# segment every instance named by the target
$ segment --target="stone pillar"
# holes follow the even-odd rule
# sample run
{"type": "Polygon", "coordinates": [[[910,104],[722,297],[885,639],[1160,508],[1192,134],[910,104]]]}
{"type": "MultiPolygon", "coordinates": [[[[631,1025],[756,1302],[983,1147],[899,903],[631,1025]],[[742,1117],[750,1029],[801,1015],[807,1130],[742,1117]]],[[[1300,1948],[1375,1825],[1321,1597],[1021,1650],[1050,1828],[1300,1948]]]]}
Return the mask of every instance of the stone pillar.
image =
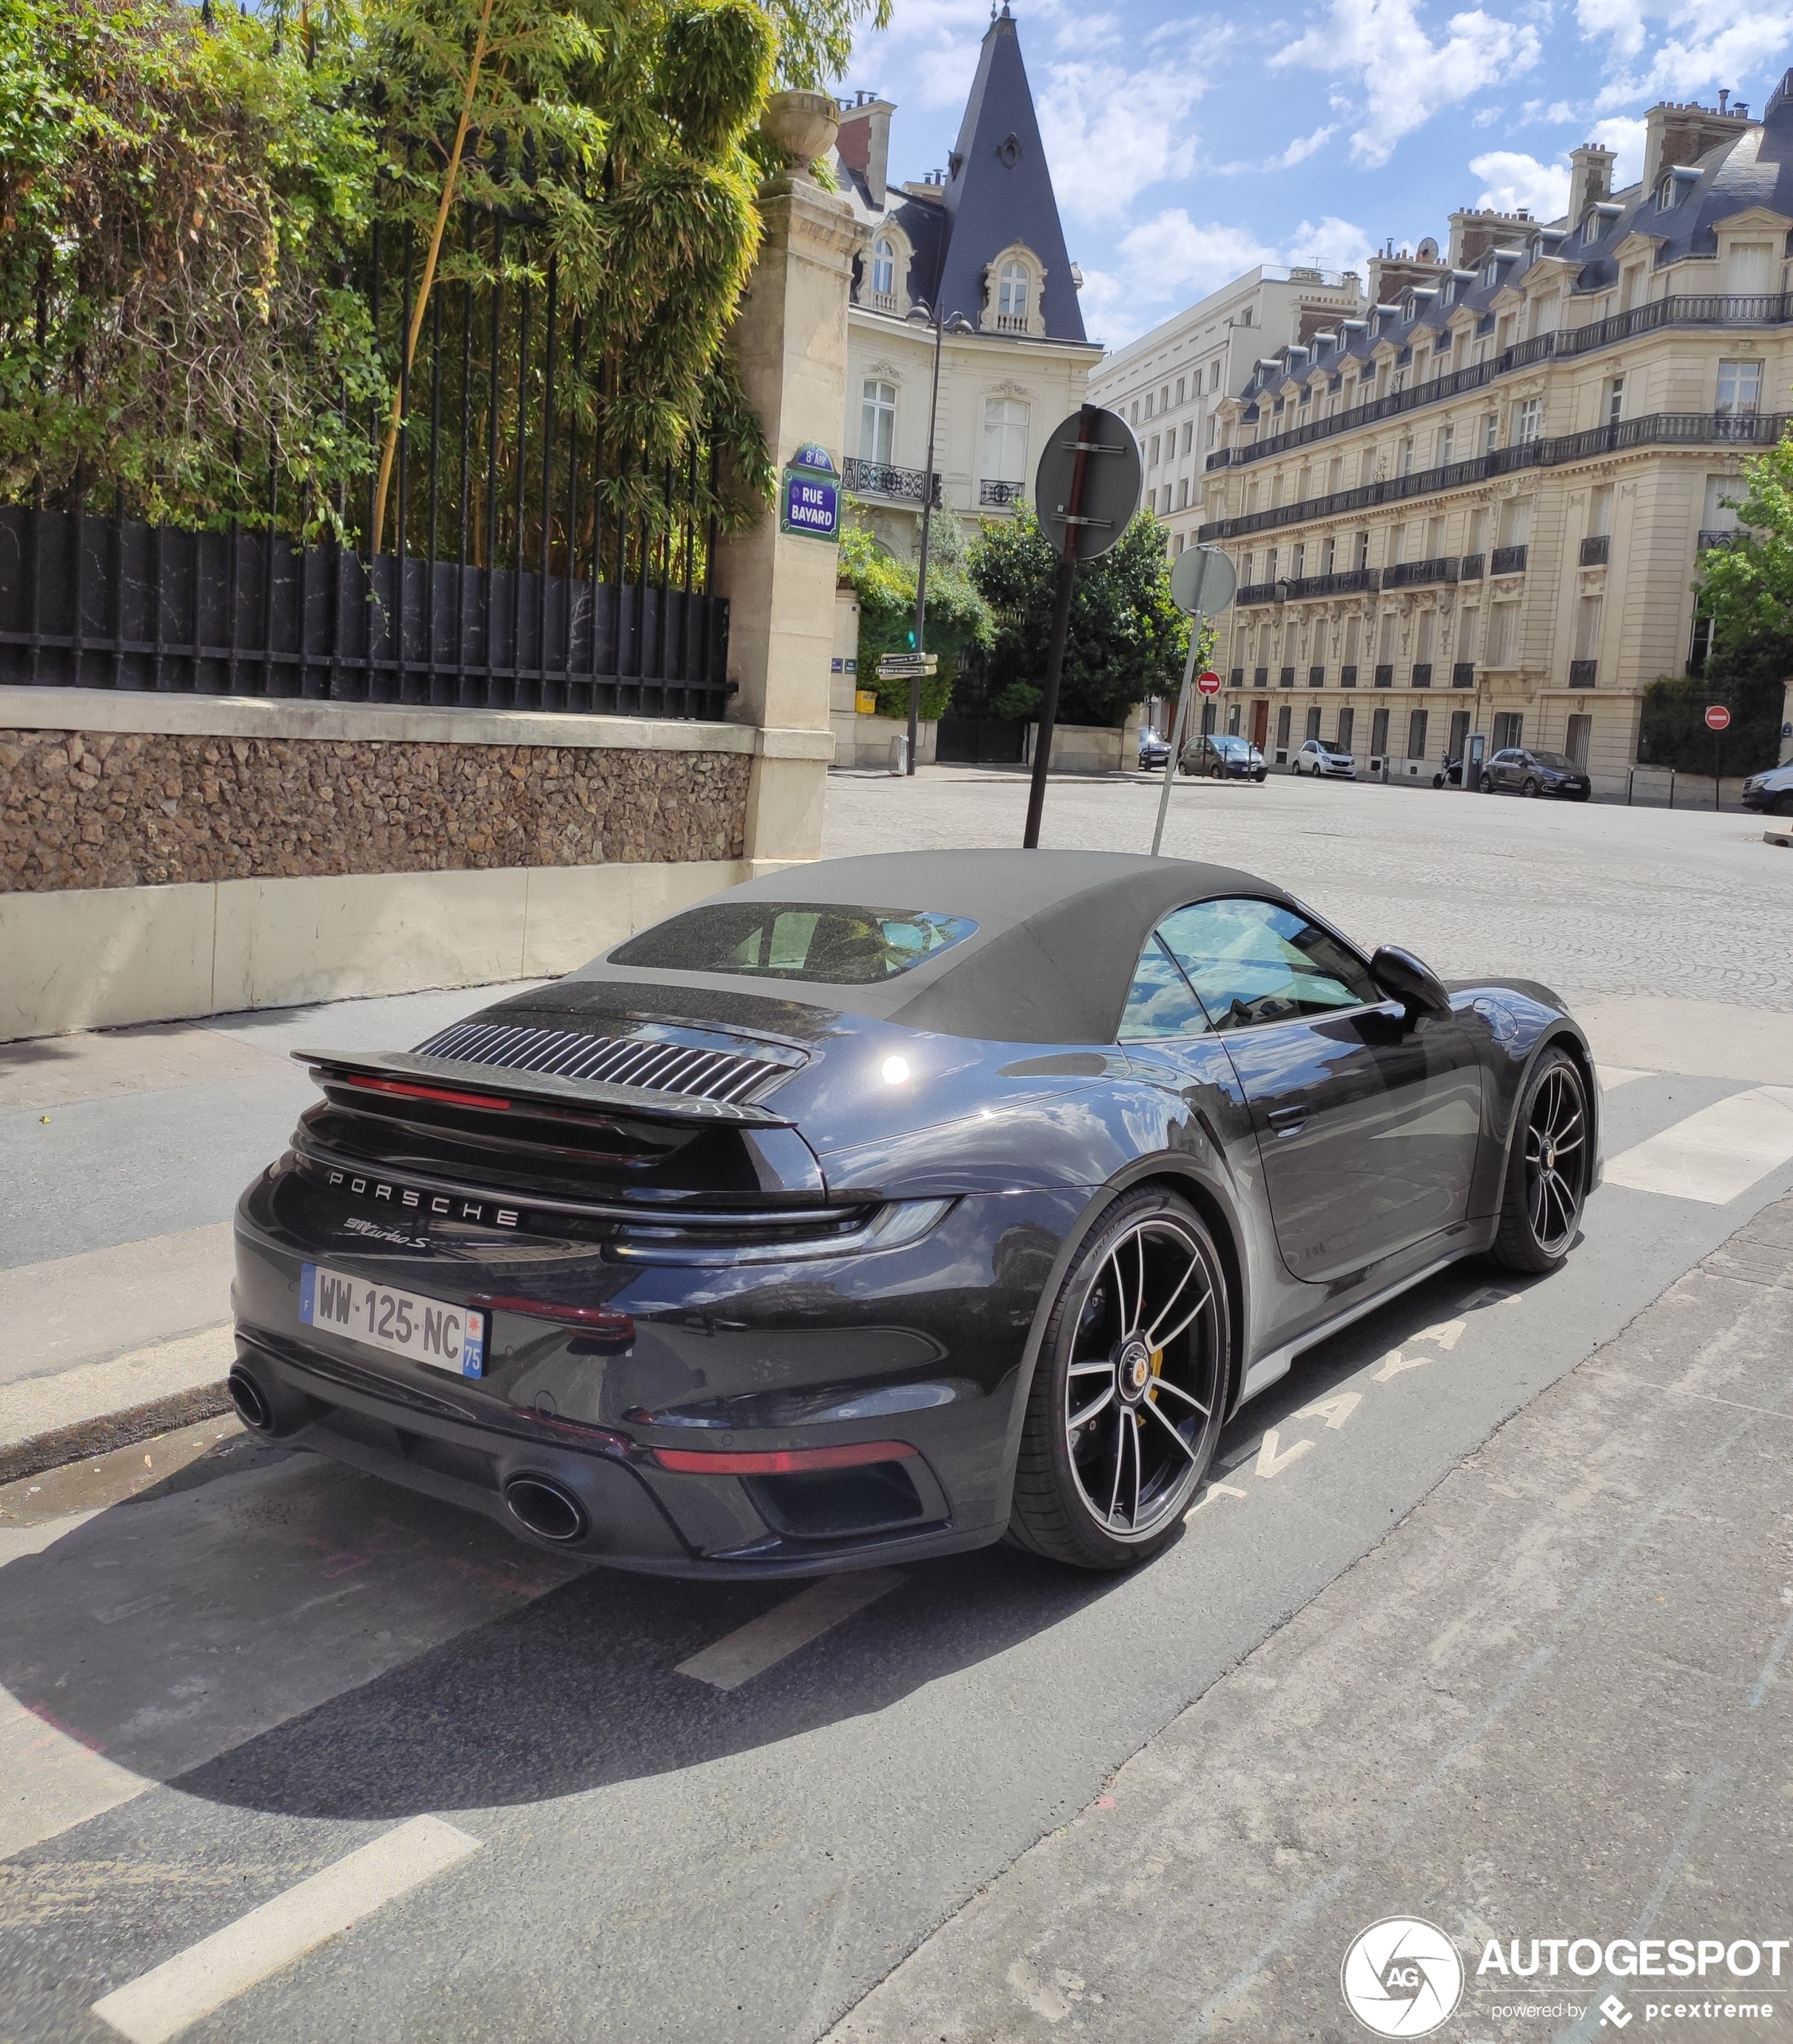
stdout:
{"type": "MultiPolygon", "coordinates": [[[[783,532],[775,503],[752,528],[726,539],[719,549],[715,586],[730,600],[729,676],[738,684],[729,717],[758,727],[746,820],[746,855],[756,862],[796,861],[820,856],[825,774],[835,747],[829,717],[837,559],[835,544],[801,532],[783,532]]],[[[803,443],[818,443],[840,466],[846,406],[847,322],[852,259],[863,234],[845,202],[824,192],[800,169],[773,180],[760,194],[766,236],[738,317],[735,338],[747,395],[758,413],[780,472],[803,443]]]]}

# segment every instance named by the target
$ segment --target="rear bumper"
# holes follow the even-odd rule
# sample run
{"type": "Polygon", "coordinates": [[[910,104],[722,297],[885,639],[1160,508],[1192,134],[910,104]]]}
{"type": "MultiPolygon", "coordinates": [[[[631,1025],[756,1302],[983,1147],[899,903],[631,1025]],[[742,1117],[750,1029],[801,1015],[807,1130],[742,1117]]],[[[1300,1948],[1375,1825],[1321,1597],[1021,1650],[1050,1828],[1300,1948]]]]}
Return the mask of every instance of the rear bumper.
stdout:
{"type": "Polygon", "coordinates": [[[264,1391],[276,1437],[491,1517],[528,1543],[635,1570],[710,1577],[814,1573],[987,1545],[1006,1530],[1011,1474],[1006,1445],[1022,1353],[1044,1279],[1074,1203],[1044,1196],[962,1199],[930,1235],[903,1247],[856,1257],[741,1268],[616,1266],[584,1247],[505,1241],[479,1254],[394,1252],[290,1227],[278,1166],[246,1193],[237,1214],[237,1362],[264,1391]],[[627,1348],[607,1350],[574,1327],[508,1310],[491,1310],[485,1376],[464,1381],[298,1323],[299,1272],[308,1260],[455,1302],[544,1285],[557,1297],[587,1297],[633,1319],[627,1348]],[[913,1453],[838,1471],[715,1475],[662,1467],[656,1449],[733,1454],[839,1448],[894,1441],[913,1453]],[[519,1522],[506,1493],[521,1477],[547,1482],[576,1499],[583,1520],[576,1538],[548,1541],[519,1522]]]}

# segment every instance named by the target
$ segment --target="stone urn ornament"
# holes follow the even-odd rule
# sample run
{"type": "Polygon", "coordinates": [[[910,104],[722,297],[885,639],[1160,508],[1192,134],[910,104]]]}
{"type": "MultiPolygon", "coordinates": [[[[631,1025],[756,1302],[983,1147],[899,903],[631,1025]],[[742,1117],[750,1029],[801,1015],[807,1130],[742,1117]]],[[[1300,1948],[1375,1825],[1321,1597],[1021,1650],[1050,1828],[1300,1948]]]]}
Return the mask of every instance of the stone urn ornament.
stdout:
{"type": "Polygon", "coordinates": [[[812,164],[833,145],[839,125],[839,108],[832,94],[810,90],[785,90],[771,94],[761,117],[761,129],[791,161],[795,175],[810,179],[812,164]]]}

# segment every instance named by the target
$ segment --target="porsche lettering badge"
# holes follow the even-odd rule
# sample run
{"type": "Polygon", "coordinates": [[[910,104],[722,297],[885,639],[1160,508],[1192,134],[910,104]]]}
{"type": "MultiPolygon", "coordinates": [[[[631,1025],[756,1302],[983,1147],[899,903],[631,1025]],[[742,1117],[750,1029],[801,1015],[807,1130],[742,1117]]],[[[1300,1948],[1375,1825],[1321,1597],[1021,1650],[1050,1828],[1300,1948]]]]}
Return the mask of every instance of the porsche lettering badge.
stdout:
{"type": "Polygon", "coordinates": [[[352,1195],[386,1203],[395,1208],[433,1216],[513,1229],[520,1226],[520,1211],[486,1201],[475,1201],[453,1195],[439,1195],[414,1190],[398,1184],[332,1170],[325,1180],[331,1188],[343,1188],[352,1195]]]}

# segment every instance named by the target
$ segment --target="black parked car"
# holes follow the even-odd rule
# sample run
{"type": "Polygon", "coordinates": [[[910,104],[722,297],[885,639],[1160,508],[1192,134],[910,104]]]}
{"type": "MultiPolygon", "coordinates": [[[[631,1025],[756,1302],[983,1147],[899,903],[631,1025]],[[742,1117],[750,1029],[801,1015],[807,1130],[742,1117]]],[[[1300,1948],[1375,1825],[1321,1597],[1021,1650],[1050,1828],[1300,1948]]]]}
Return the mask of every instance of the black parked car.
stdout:
{"type": "Polygon", "coordinates": [[[1170,756],[1170,743],[1162,734],[1148,727],[1140,732],[1138,751],[1138,765],[1142,770],[1161,770],[1170,756]]]}
{"type": "Polygon", "coordinates": [[[1479,784],[1481,793],[1516,792],[1529,797],[1553,795],[1585,801],[1591,793],[1589,776],[1562,754],[1514,747],[1495,752],[1485,764],[1479,784]]]}
{"type": "Polygon", "coordinates": [[[674,915],[552,986],[502,1001],[405,1053],[301,1052],[323,1094],[237,1208],[234,1404],[248,1427],[487,1514],[533,1542],[663,1574],[799,1574],[1015,1539],[1059,1562],[1110,1570],[1143,1560],[1175,1533],[1230,1414],[1289,1370],[1292,1357],[1448,1263],[1483,1252],[1518,1270],[1549,1271],[1566,1256],[1599,1171],[1598,1096],[1587,1039],[1553,994],[1530,982],[1442,982],[1404,951],[1365,954],[1271,882],[1215,866],[1108,853],[944,851],[860,857],[781,871],[674,915]]]}
{"type": "Polygon", "coordinates": [[[1204,773],[1212,778],[1250,779],[1260,783],[1266,780],[1268,770],[1261,750],[1240,735],[1208,733],[1186,748],[1179,762],[1179,771],[1190,777],[1204,773]]]}

